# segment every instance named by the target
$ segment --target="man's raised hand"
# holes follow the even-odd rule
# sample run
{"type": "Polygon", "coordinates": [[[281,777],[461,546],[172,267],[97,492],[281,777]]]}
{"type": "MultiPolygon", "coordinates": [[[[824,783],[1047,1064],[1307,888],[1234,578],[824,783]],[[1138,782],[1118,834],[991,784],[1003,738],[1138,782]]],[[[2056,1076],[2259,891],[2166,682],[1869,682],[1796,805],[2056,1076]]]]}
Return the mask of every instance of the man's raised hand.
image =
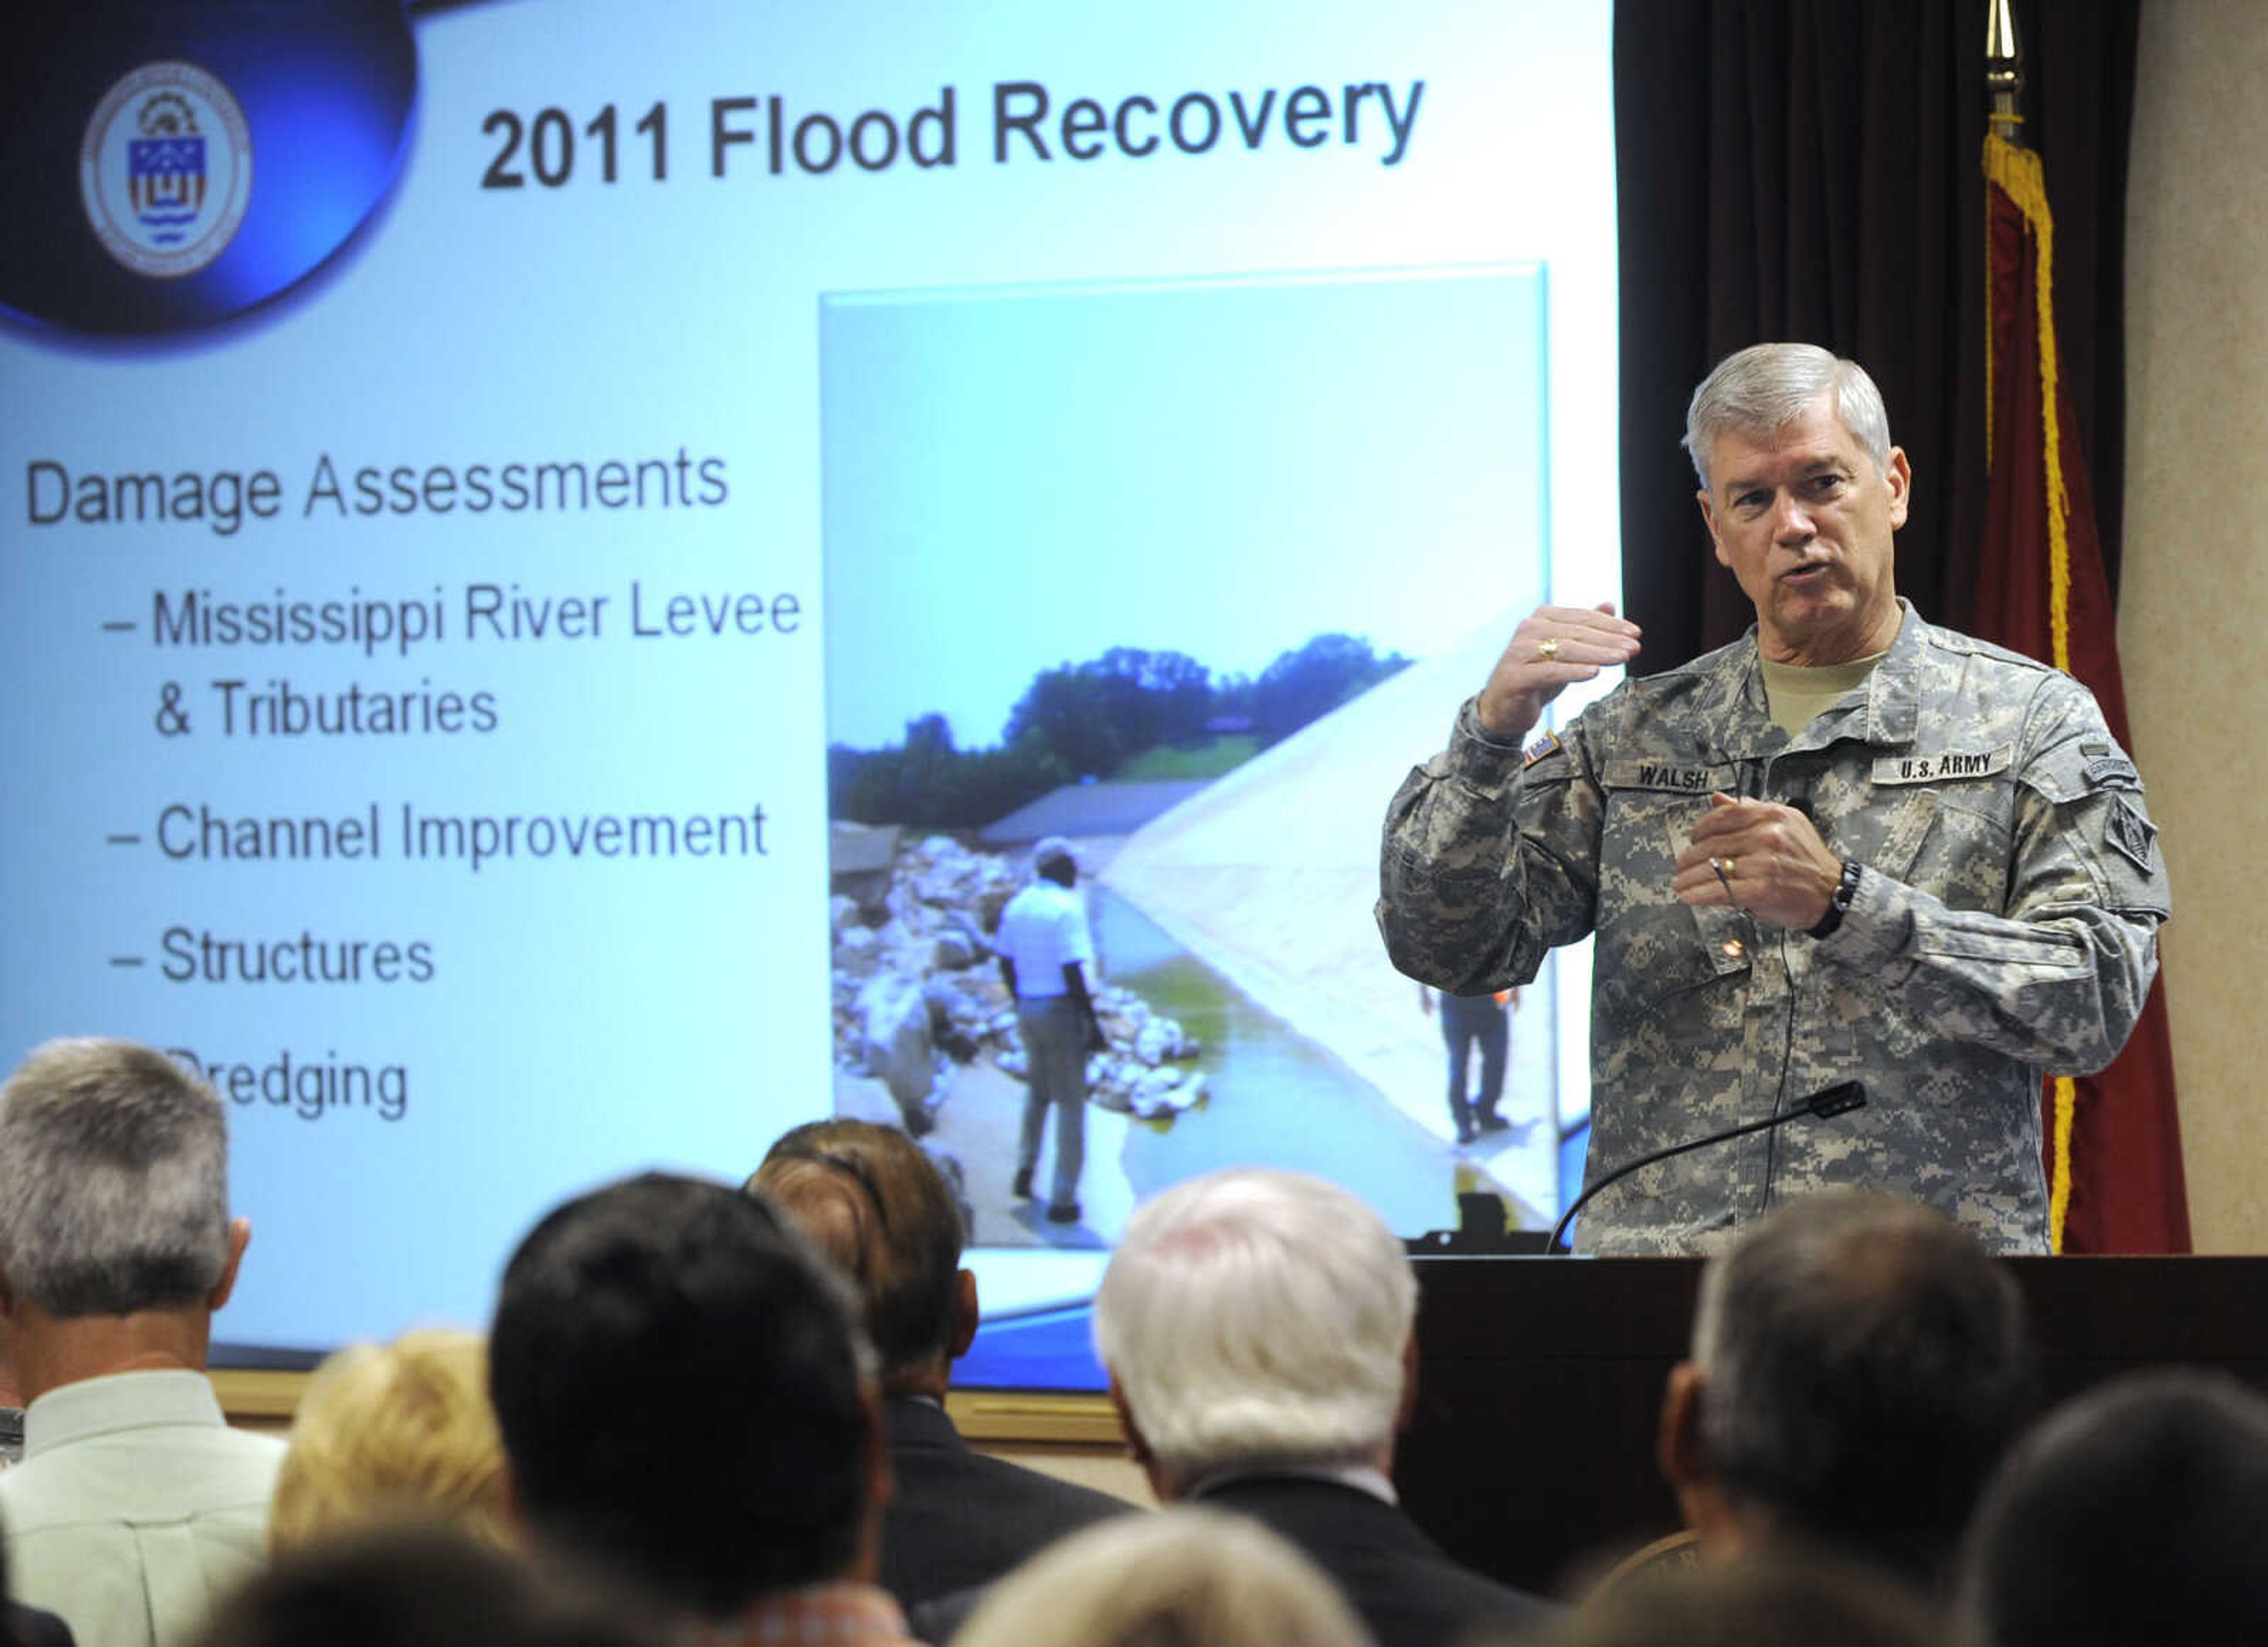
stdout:
{"type": "Polygon", "coordinates": [[[1545,706],[1570,684],[1595,678],[1603,669],[1626,665],[1639,651],[1639,627],[1617,615],[1612,602],[1592,608],[1541,607],[1521,621],[1478,696],[1476,710],[1491,737],[1518,743],[1538,721],[1545,706]]]}

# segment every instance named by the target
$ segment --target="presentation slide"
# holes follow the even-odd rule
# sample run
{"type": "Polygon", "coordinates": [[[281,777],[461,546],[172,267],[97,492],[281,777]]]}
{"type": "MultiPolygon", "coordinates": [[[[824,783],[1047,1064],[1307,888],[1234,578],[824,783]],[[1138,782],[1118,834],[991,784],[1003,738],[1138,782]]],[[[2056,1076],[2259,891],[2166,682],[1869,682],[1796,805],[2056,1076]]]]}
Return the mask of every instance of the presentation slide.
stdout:
{"type": "Polygon", "coordinates": [[[1512,1002],[1500,1129],[1459,1146],[1440,1003],[1388,966],[1373,923],[1379,819],[1531,606],[1616,596],[1614,261],[1608,5],[1529,1],[1072,7],[1042,0],[456,4],[147,2],[52,10],[6,65],[0,292],[0,717],[18,790],[0,821],[8,911],[0,1055],[73,1033],[130,1036],[193,1064],[230,1108],[233,1198],[256,1234],[221,1335],[240,1351],[304,1352],[488,1312],[501,1262],[537,1215],[569,1193],[648,1166],[741,1179],[787,1126],[836,1113],[904,1126],[958,1176],[991,1317],[1017,1320],[1083,1299],[1137,1199],[1218,1165],[1267,1162],[1334,1177],[1412,1236],[1455,1224],[1461,1192],[1548,1225],[1585,1115],[1582,956],[1564,957],[1512,1002]],[[1077,1220],[1012,1192],[1028,1062],[993,938],[1047,835],[1072,843],[1107,1048],[1094,1055],[1077,1220]]]}

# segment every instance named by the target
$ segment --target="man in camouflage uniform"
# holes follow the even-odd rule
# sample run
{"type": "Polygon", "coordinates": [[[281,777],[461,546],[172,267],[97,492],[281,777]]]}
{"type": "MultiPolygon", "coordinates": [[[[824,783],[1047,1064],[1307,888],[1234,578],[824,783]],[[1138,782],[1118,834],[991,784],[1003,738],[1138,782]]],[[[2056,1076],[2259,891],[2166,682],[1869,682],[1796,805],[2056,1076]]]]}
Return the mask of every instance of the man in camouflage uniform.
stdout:
{"type": "Polygon", "coordinates": [[[1864,1080],[1868,1107],[1837,1120],[1801,1121],[1646,1168],[1587,1208],[1578,1244],[1597,1252],[1687,1252],[1792,1196],[1840,1183],[1898,1189],[1943,1210],[1997,1251],[2046,1251],[2049,1202],[2041,1157],[2039,1072],[2090,1072],[2114,1058],[2143,1007],[2170,897],[2139,777],[2082,685],[2030,659],[1925,622],[1894,593],[1892,534],[1905,520],[1911,470],[1864,371],[1811,346],[1772,344],[1729,357],[1696,392],[1686,432],[1716,553],[1756,606],[1758,623],[1743,640],[1678,669],[1626,683],[1522,754],[1521,746],[1553,696],[1638,652],[1638,629],[1612,611],[1543,607],[1522,621],[1479,695],[1461,709],[1449,749],[1411,773],[1387,815],[1378,919],[1396,966],[1425,983],[1468,993],[1528,982],[1549,948],[1594,934],[1592,1177],[1659,1147],[1778,1113],[1836,1081],[1864,1080]]]}

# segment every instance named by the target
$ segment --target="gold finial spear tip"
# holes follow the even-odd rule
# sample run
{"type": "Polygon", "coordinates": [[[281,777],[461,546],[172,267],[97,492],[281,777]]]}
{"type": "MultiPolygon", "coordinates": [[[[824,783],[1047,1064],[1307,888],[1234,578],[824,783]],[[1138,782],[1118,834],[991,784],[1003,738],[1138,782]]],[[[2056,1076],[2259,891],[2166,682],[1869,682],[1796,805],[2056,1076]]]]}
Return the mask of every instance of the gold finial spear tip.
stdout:
{"type": "Polygon", "coordinates": [[[1992,0],[1988,14],[1986,55],[1989,62],[2016,62],[2021,56],[2010,0],[1992,0]]]}
{"type": "Polygon", "coordinates": [[[2002,136],[2014,142],[2016,126],[2021,122],[2016,102],[2023,84],[2021,53],[2010,0],[1992,0],[1988,11],[1986,51],[1986,87],[1990,99],[1990,123],[2002,136]]]}

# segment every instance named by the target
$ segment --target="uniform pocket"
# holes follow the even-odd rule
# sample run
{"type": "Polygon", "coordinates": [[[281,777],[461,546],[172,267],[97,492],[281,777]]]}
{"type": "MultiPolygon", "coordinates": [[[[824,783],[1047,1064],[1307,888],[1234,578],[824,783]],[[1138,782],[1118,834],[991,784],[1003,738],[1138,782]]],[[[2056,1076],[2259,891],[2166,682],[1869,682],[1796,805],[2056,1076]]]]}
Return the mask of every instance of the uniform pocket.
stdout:
{"type": "Polygon", "coordinates": [[[1690,841],[1692,824],[1708,807],[1707,796],[1617,788],[1607,792],[1594,984],[1594,1034],[1603,1073],[1611,1080],[1632,1049],[1643,1042],[1659,1047],[1665,1036],[1716,1045],[1740,1033],[1743,996],[1756,936],[1752,920],[1742,910],[1684,906],[1669,890],[1675,857],[1690,841]]]}

